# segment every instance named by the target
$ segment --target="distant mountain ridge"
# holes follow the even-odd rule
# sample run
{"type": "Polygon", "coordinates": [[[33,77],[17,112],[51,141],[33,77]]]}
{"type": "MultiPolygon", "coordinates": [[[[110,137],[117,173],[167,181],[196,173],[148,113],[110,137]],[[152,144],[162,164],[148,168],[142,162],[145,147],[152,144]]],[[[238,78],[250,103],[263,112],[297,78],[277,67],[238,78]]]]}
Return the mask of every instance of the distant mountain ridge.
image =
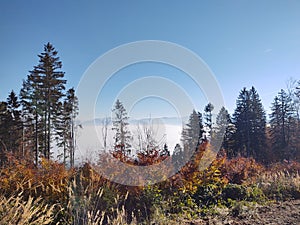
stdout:
{"type": "MultiPolygon", "coordinates": [[[[157,122],[170,125],[182,125],[187,123],[188,119],[188,117],[182,117],[182,119],[181,119],[178,117],[160,117],[158,118],[151,118],[133,119],[129,119],[129,124],[135,125],[136,124],[147,124],[151,121],[153,123],[157,123],[157,122]]],[[[105,124],[106,119],[108,119],[108,122],[110,126],[112,123],[112,121],[110,117],[106,117],[108,118],[96,118],[91,120],[87,120],[80,123],[84,126],[89,126],[93,125],[100,126],[105,124]]]]}

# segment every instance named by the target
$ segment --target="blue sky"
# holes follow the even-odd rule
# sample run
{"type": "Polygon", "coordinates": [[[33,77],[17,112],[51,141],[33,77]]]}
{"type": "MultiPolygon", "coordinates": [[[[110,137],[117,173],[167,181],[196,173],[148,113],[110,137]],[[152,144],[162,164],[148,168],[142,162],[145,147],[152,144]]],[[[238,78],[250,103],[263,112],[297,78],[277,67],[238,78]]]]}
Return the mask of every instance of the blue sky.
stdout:
{"type": "MultiPolygon", "coordinates": [[[[213,72],[221,87],[227,108],[232,112],[235,107],[235,102],[239,92],[244,87],[255,86],[261,97],[267,111],[274,97],[279,90],[286,87],[286,81],[291,77],[300,79],[300,1],[294,0],[267,0],[187,1],[78,1],[47,1],[29,0],[23,1],[5,0],[0,2],[0,63],[1,67],[0,84],[0,99],[4,100],[11,89],[19,91],[22,81],[28,73],[38,62],[37,54],[42,53],[43,45],[49,41],[55,46],[63,63],[63,69],[66,73],[69,87],[76,87],[87,68],[100,56],[111,49],[130,42],[144,40],[162,40],[176,43],[193,51],[203,59],[213,72]]],[[[186,79],[181,79],[179,73],[175,81],[181,84],[183,88],[192,94],[202,94],[192,88],[192,84],[186,79]]],[[[107,95],[117,93],[116,87],[121,86],[111,84],[115,89],[107,89],[107,95]]],[[[122,77],[124,85],[134,79],[127,76],[122,77]]],[[[145,74],[138,66],[136,74],[145,74]]],[[[160,73],[168,71],[163,68],[160,73]]],[[[199,111],[203,107],[199,103],[199,111]]],[[[115,78],[115,82],[122,81],[115,78]]]]}

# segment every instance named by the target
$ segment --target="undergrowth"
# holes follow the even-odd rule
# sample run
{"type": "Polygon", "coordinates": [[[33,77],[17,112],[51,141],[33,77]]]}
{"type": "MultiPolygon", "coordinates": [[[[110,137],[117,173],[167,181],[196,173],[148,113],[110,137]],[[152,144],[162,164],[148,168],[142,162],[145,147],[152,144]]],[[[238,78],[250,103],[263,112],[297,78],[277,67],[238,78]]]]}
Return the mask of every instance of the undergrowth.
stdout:
{"type": "Polygon", "coordinates": [[[199,151],[197,155],[176,174],[163,182],[141,186],[125,186],[107,180],[101,176],[88,164],[76,169],[67,169],[60,163],[42,159],[38,168],[25,159],[19,160],[10,155],[7,165],[0,169],[0,224],[81,224],[179,224],[183,221],[187,221],[209,215],[225,216],[230,215],[234,216],[242,213],[257,204],[263,204],[273,201],[295,199],[300,199],[300,188],[299,163],[294,162],[271,165],[267,168],[251,159],[243,158],[228,159],[221,157],[214,160],[211,165],[204,170],[199,170],[200,162],[205,148],[199,151]]]}

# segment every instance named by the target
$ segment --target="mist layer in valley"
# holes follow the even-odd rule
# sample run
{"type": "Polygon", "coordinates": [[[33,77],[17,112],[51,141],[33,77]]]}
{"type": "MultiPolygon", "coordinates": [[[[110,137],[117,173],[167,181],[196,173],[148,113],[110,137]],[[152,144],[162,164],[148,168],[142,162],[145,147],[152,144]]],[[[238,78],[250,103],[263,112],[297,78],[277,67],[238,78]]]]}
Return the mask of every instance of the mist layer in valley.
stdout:
{"type": "MultiPolygon", "coordinates": [[[[180,142],[181,134],[185,118],[181,119],[174,117],[164,117],[160,118],[156,118],[148,119],[150,118],[129,120],[128,130],[130,131],[132,138],[131,145],[132,143],[132,154],[133,154],[149,141],[149,134],[151,139],[155,146],[156,147],[162,148],[166,143],[171,154],[176,144],[180,142]]],[[[104,151],[108,152],[114,149],[114,132],[112,129],[113,125],[110,118],[98,118],[93,120],[88,120],[81,123],[82,127],[77,129],[77,137],[76,162],[79,163],[85,161],[96,162],[100,153],[104,151]]]]}

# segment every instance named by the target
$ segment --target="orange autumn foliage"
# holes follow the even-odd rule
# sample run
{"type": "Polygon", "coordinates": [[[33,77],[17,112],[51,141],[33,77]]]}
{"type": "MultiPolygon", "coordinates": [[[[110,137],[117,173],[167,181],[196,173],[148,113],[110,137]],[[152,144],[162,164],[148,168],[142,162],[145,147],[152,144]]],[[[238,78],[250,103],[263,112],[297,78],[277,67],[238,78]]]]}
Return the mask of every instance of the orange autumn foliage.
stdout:
{"type": "Polygon", "coordinates": [[[39,166],[37,169],[35,166],[30,160],[24,159],[17,159],[12,155],[8,155],[8,163],[5,167],[1,169],[0,184],[0,190],[1,194],[8,196],[16,194],[23,193],[26,198],[30,196],[36,197],[43,196],[43,199],[49,202],[54,202],[61,201],[66,198],[67,194],[69,181],[74,174],[74,170],[66,170],[63,164],[62,164],[48,160],[42,158],[39,166]]]}
{"type": "Polygon", "coordinates": [[[263,165],[255,161],[255,159],[251,158],[237,157],[226,161],[223,166],[221,170],[222,174],[222,176],[227,178],[230,183],[237,184],[241,184],[245,182],[250,182],[256,177],[264,171],[265,169],[263,165]]]}
{"type": "Polygon", "coordinates": [[[208,142],[204,142],[204,143],[200,145],[198,149],[195,153],[190,161],[184,166],[181,169],[172,179],[176,186],[178,186],[181,191],[195,193],[199,186],[214,183],[222,185],[222,186],[227,184],[227,179],[221,176],[220,168],[222,167],[225,162],[226,158],[224,157],[218,157],[216,153],[214,153],[211,146],[208,142]]]}

